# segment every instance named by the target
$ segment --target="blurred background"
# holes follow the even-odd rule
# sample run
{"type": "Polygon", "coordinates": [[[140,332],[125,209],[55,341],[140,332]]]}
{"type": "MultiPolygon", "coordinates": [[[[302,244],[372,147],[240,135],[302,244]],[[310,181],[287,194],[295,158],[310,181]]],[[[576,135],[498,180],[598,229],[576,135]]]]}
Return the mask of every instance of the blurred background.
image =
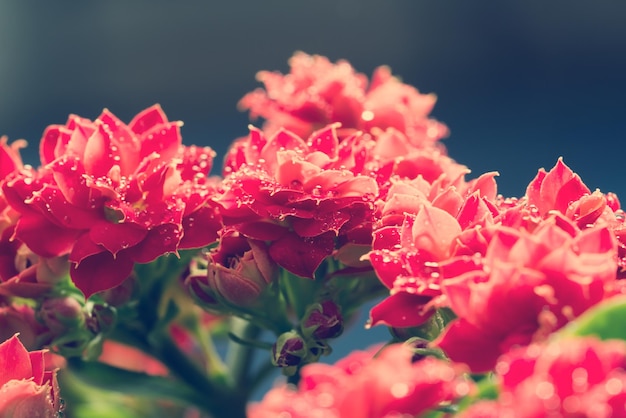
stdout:
{"type": "MultiPolygon", "coordinates": [[[[261,69],[288,71],[287,60],[296,50],[325,55],[332,60],[348,59],[358,71],[371,75],[374,68],[385,63],[406,82],[425,92],[435,92],[439,99],[432,115],[448,125],[452,135],[444,141],[452,157],[473,169],[473,177],[490,170],[500,171],[500,191],[507,196],[521,196],[539,167],[551,168],[559,156],[593,189],[618,192],[626,204],[623,163],[626,134],[626,2],[602,0],[592,2],[573,0],[501,2],[480,0],[449,2],[414,0],[222,1],[190,0],[178,2],[156,1],[146,2],[30,2],[0,1],[0,134],[27,139],[31,145],[25,154],[28,163],[37,164],[37,144],[46,125],[65,122],[69,112],[94,119],[105,106],[127,122],[144,107],[159,102],[172,120],[184,120],[183,135],[186,144],[211,145],[218,153],[218,167],[230,141],[247,133],[248,116],[235,108],[242,95],[258,86],[254,74],[261,69]]],[[[367,334],[369,339],[382,338],[386,331],[367,334]]]]}
{"type": "Polygon", "coordinates": [[[386,63],[394,73],[423,92],[435,92],[439,99],[432,115],[448,124],[452,135],[444,141],[452,157],[472,168],[474,175],[498,169],[500,190],[504,195],[519,196],[540,167],[550,168],[561,155],[592,190],[613,191],[626,195],[621,152],[626,135],[626,2],[606,0],[584,1],[580,0],[504,2],[477,0],[462,2],[353,0],[287,1],[222,1],[191,0],[177,3],[166,1],[134,2],[0,2],[0,133],[13,139],[26,138],[31,144],[25,159],[37,165],[37,144],[46,125],[65,122],[69,112],[94,119],[105,106],[127,122],[142,109],[158,101],[171,119],[184,120],[183,136],[186,144],[208,144],[218,152],[218,166],[231,139],[247,133],[248,116],[235,108],[239,98],[259,85],[254,74],[261,69],[288,71],[287,59],[297,50],[349,60],[358,71],[371,75],[373,68],[386,63]]]}

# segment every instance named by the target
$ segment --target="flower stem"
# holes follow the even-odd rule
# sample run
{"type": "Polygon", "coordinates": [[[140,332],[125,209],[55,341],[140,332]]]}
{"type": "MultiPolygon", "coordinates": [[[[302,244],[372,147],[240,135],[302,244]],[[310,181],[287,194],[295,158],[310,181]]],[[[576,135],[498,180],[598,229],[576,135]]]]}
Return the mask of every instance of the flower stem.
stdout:
{"type": "Polygon", "coordinates": [[[228,352],[226,361],[230,372],[232,387],[243,392],[247,392],[250,390],[249,385],[248,375],[250,371],[254,355],[254,347],[250,345],[241,344],[241,341],[254,340],[259,336],[261,329],[257,326],[241,318],[233,317],[231,320],[231,333],[234,334],[239,341],[230,340],[228,348],[228,352]]]}

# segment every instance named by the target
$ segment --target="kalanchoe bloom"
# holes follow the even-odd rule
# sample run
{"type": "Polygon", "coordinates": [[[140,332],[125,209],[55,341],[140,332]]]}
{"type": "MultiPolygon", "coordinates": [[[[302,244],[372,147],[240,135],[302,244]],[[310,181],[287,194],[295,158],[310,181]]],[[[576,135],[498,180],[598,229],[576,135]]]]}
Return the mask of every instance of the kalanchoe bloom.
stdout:
{"type": "Polygon", "coordinates": [[[484,401],[470,408],[461,415],[465,418],[474,417],[511,417],[528,418],[552,416],[567,417],[622,417],[626,412],[626,346],[623,341],[599,341],[592,338],[556,340],[547,345],[534,344],[528,347],[510,352],[500,357],[495,369],[499,384],[499,397],[497,401],[484,401]]]}
{"type": "Polygon", "coordinates": [[[378,229],[374,235],[373,251],[369,254],[369,258],[381,282],[390,289],[390,296],[372,309],[370,316],[370,325],[383,324],[396,327],[408,327],[420,325],[428,319],[433,312],[430,307],[437,304],[437,299],[441,296],[439,262],[447,259],[451,254],[452,243],[461,232],[461,228],[457,220],[444,210],[434,207],[427,203],[422,203],[416,215],[407,214],[401,226],[389,226],[378,229]]]}
{"type": "Polygon", "coordinates": [[[283,127],[305,137],[329,123],[340,122],[345,130],[362,130],[366,132],[389,128],[394,128],[410,136],[417,143],[429,145],[447,135],[447,127],[428,117],[436,101],[435,95],[422,95],[414,88],[393,77],[388,67],[380,67],[375,71],[369,86],[366,76],[356,72],[347,61],[338,61],[335,65],[323,56],[311,56],[298,51],[289,61],[291,72],[286,75],[264,71],[258,73],[257,79],[265,84],[265,90],[259,89],[246,95],[239,104],[241,108],[250,110],[251,118],[262,117],[266,120],[264,128],[270,134],[283,127]]]}
{"type": "MultiPolygon", "coordinates": [[[[22,148],[26,146],[25,140],[15,141],[10,145],[8,143],[8,139],[5,135],[0,138],[0,187],[9,176],[14,173],[23,169],[23,165],[19,151],[22,148]]],[[[8,206],[2,190],[0,189],[0,233],[3,233],[7,227],[14,224],[17,214],[8,206]]]]}
{"type": "Polygon", "coordinates": [[[543,340],[552,332],[560,328],[589,308],[615,293],[617,243],[607,226],[581,230],[557,213],[541,222],[532,232],[504,227],[499,227],[490,242],[484,257],[460,256],[441,264],[442,286],[450,307],[459,318],[451,323],[436,342],[452,360],[467,363],[474,372],[492,370],[498,356],[515,346],[543,340]]]}
{"type": "MultiPolygon", "coordinates": [[[[270,241],[269,254],[280,266],[297,275],[311,278],[322,260],[335,250],[335,238],[344,236],[355,229],[370,226],[373,207],[372,203],[378,192],[378,186],[372,177],[360,175],[362,166],[350,147],[339,144],[335,126],[331,125],[315,133],[305,140],[284,129],[269,137],[253,127],[248,138],[234,145],[225,162],[225,178],[222,184],[223,192],[216,198],[225,225],[252,239],[270,241]]],[[[358,135],[345,141],[348,145],[362,137],[358,135]]]]}
{"type": "Polygon", "coordinates": [[[301,379],[297,388],[283,386],[272,389],[264,398],[261,403],[251,405],[248,411],[250,418],[276,417],[286,413],[293,418],[315,417],[336,418],[353,418],[362,417],[379,418],[397,416],[417,416],[441,405],[450,403],[470,393],[472,389],[471,384],[459,375],[461,370],[448,363],[435,358],[428,357],[413,363],[413,351],[409,348],[398,344],[387,347],[375,357],[376,350],[354,352],[334,365],[315,363],[304,366],[301,371],[301,379]]]}
{"type": "Polygon", "coordinates": [[[43,351],[28,352],[17,337],[14,336],[0,344],[0,381],[0,415],[4,417],[25,418],[39,417],[46,418],[56,418],[60,410],[59,390],[56,380],[56,371],[47,371],[43,351]]]}
{"type": "Polygon", "coordinates": [[[196,271],[186,279],[188,288],[199,290],[203,287],[210,291],[209,297],[218,299],[236,307],[246,307],[254,305],[268,285],[277,279],[278,271],[277,265],[269,256],[267,246],[264,242],[246,238],[233,229],[227,228],[221,232],[219,248],[205,254],[206,258],[206,273],[205,277],[201,275],[201,271],[196,271]]]}
{"type": "Polygon", "coordinates": [[[87,297],[96,292],[114,287],[128,277],[135,263],[147,263],[164,254],[175,253],[180,249],[199,247],[214,241],[219,224],[211,208],[206,205],[213,186],[206,180],[214,153],[210,148],[183,147],[181,143],[180,122],[169,122],[159,106],[153,106],[140,113],[127,126],[106,109],[94,122],[72,114],[65,125],[51,125],[44,133],[40,146],[41,168],[36,172],[24,172],[9,179],[4,185],[3,190],[10,205],[21,214],[13,238],[21,240],[35,253],[44,257],[68,255],[72,266],[70,273],[73,281],[87,297]]]}
{"type": "Polygon", "coordinates": [[[466,172],[462,172],[455,178],[449,178],[444,173],[431,183],[420,175],[413,179],[392,178],[387,194],[378,199],[374,234],[373,249],[368,256],[381,282],[390,289],[390,296],[371,311],[371,325],[381,323],[397,327],[412,327],[421,325],[433,312],[432,307],[446,306],[445,297],[441,291],[441,272],[438,264],[459,253],[485,252],[486,246],[474,236],[494,224],[494,218],[500,214],[494,202],[496,194],[495,172],[486,173],[468,183],[463,177],[466,172]]]}
{"type": "Polygon", "coordinates": [[[343,332],[343,320],[339,306],[333,301],[328,299],[312,305],[308,308],[301,323],[301,328],[304,336],[312,338],[316,340],[321,340],[338,337],[343,332]]]}

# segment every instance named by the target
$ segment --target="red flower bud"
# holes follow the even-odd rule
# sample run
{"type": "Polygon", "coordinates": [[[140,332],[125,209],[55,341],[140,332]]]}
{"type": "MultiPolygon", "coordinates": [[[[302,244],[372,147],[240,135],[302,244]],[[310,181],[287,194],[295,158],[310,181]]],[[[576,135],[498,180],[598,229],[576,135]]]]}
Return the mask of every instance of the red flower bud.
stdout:
{"type": "Polygon", "coordinates": [[[208,255],[207,280],[209,287],[218,297],[222,298],[227,302],[237,306],[250,306],[256,301],[267,285],[273,281],[277,273],[277,266],[270,257],[266,246],[263,242],[246,238],[231,229],[224,232],[217,250],[208,255]]]}
{"type": "Polygon", "coordinates": [[[280,335],[277,340],[272,349],[272,363],[276,366],[285,368],[299,366],[306,355],[307,351],[306,343],[303,338],[296,331],[290,331],[280,335]]]}
{"type": "Polygon", "coordinates": [[[305,318],[302,323],[302,331],[305,336],[320,340],[338,337],[343,332],[343,319],[338,305],[331,300],[325,300],[321,302],[310,306],[305,314],[305,318]]]}
{"type": "Polygon", "coordinates": [[[75,298],[69,297],[62,297],[58,298],[48,299],[43,302],[39,311],[40,318],[53,334],[57,336],[62,335],[65,331],[83,326],[85,317],[80,303],[75,298]]]}

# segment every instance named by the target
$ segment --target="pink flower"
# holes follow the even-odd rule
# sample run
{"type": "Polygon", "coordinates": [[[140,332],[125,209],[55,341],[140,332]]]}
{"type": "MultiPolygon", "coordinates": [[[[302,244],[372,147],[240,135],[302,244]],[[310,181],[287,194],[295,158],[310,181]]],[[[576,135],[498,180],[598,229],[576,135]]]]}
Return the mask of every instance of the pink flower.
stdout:
{"type": "Polygon", "coordinates": [[[13,176],[4,185],[3,190],[10,204],[20,215],[13,237],[22,241],[35,253],[43,257],[69,255],[72,279],[87,297],[96,292],[114,287],[128,277],[135,263],[147,263],[164,254],[175,253],[180,249],[203,246],[215,240],[219,222],[207,201],[213,187],[206,178],[211,166],[213,151],[208,148],[185,147],[181,145],[180,122],[169,122],[159,106],[153,106],[140,113],[127,126],[106,109],[94,122],[72,114],[65,125],[52,125],[45,130],[40,146],[40,156],[43,166],[37,171],[13,176]]]}
{"type": "Polygon", "coordinates": [[[467,184],[460,178],[450,182],[443,175],[431,184],[420,176],[413,180],[394,180],[378,214],[380,227],[374,231],[373,249],[369,254],[369,259],[381,282],[390,289],[390,296],[371,310],[370,325],[383,324],[395,327],[408,327],[420,325],[434,312],[432,308],[446,306],[445,296],[441,290],[441,270],[439,264],[446,261],[458,252],[467,252],[469,248],[480,250],[481,244],[472,232],[491,225],[499,211],[487,197],[495,195],[494,173],[488,173],[467,184]],[[465,233],[464,241],[459,239],[465,233]]]}
{"type": "Polygon", "coordinates": [[[34,417],[55,418],[60,411],[59,392],[56,380],[56,370],[50,371],[46,369],[43,351],[28,352],[17,337],[14,336],[0,344],[0,394],[0,415],[18,418],[29,418],[34,417]]]}
{"type": "Polygon", "coordinates": [[[502,227],[498,228],[489,243],[484,257],[460,256],[441,264],[441,273],[445,278],[441,283],[449,305],[458,317],[446,329],[435,343],[454,361],[467,363],[474,372],[492,370],[498,356],[515,346],[542,340],[592,306],[615,293],[616,263],[617,245],[614,237],[606,226],[579,231],[564,218],[555,214],[539,224],[533,232],[502,227]]]}
{"type": "Polygon", "coordinates": [[[472,389],[471,384],[460,376],[460,370],[446,362],[430,357],[414,362],[412,361],[413,353],[408,347],[401,345],[395,345],[384,348],[375,358],[376,350],[354,352],[334,365],[315,363],[304,366],[301,372],[302,378],[297,388],[286,386],[280,386],[271,390],[260,403],[251,405],[248,411],[250,418],[274,417],[286,412],[291,418],[315,417],[343,418],[362,417],[378,418],[400,416],[416,416],[436,407],[443,403],[448,403],[467,395],[472,389]]]}
{"type": "Polygon", "coordinates": [[[269,254],[274,261],[287,270],[302,277],[313,277],[313,273],[325,257],[331,254],[335,248],[335,237],[344,237],[356,228],[371,227],[372,203],[378,192],[376,181],[372,178],[361,174],[362,164],[350,145],[359,143],[359,136],[354,136],[339,144],[335,126],[331,125],[315,133],[305,140],[288,131],[281,130],[269,137],[259,130],[252,128],[248,138],[235,144],[226,159],[225,168],[226,176],[222,184],[223,193],[216,198],[224,225],[251,239],[270,241],[269,254]]]}
{"type": "Polygon", "coordinates": [[[287,129],[305,138],[324,126],[334,122],[340,122],[343,129],[348,131],[359,130],[370,132],[394,128],[408,135],[415,144],[429,145],[447,135],[447,128],[442,124],[427,117],[436,102],[435,96],[421,94],[414,88],[401,82],[391,75],[389,67],[380,67],[375,71],[369,86],[365,75],[356,72],[348,62],[342,60],[334,64],[324,57],[297,52],[289,61],[291,72],[286,75],[274,72],[262,71],[257,74],[257,79],[265,84],[265,90],[259,88],[243,97],[239,104],[242,109],[250,109],[251,117],[263,117],[266,121],[264,130],[271,135],[281,128],[287,129]]]}
{"type": "Polygon", "coordinates": [[[599,341],[592,338],[557,340],[547,345],[534,344],[525,348],[512,351],[500,357],[495,368],[499,382],[499,399],[495,401],[485,401],[472,407],[463,413],[462,417],[518,417],[522,418],[547,417],[613,417],[624,416],[626,408],[626,346],[623,341],[599,341]]]}

